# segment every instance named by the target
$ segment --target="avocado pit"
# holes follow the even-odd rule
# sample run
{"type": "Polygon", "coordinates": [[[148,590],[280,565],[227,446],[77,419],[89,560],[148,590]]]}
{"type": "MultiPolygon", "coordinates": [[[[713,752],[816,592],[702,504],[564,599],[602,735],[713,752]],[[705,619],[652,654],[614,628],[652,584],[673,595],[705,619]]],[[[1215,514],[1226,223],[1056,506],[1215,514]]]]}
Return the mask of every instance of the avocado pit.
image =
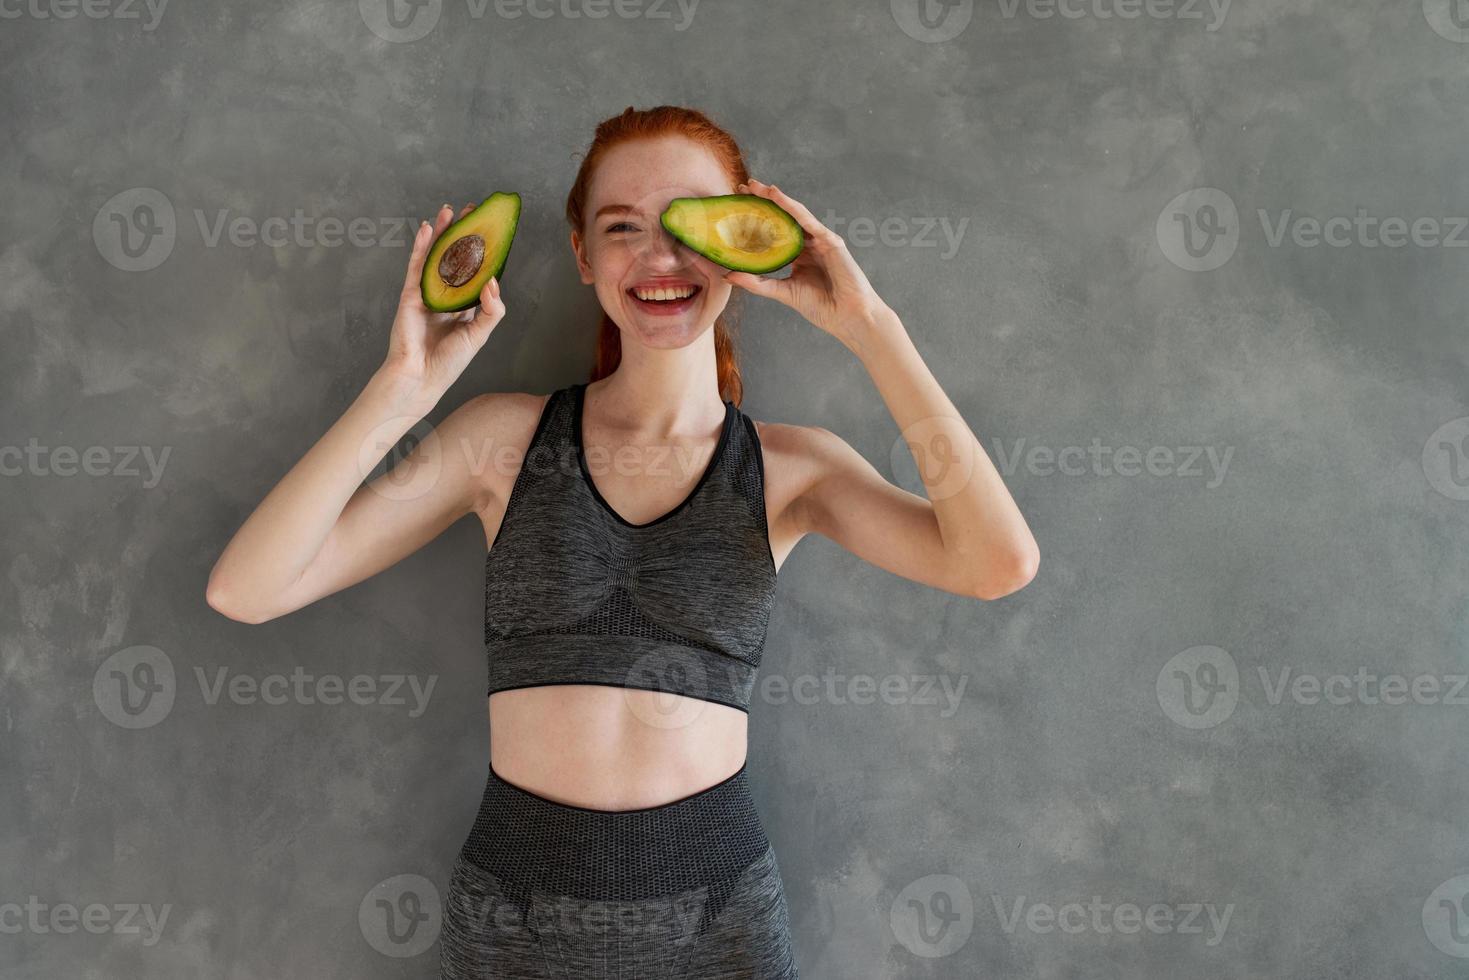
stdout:
{"type": "Polygon", "coordinates": [[[477,234],[470,234],[457,240],[445,250],[438,265],[438,274],[445,284],[452,287],[458,287],[470,281],[483,264],[486,249],[484,238],[477,234]]]}

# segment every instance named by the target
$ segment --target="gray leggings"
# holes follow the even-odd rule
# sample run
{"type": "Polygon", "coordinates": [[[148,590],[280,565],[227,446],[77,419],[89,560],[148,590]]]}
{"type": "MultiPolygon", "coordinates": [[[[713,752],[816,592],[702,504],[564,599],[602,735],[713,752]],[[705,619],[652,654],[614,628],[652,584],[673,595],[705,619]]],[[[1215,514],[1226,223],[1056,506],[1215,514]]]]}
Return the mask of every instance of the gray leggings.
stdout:
{"type": "Polygon", "coordinates": [[[694,795],[661,806],[631,811],[601,811],[557,803],[505,782],[491,769],[477,819],[453,869],[445,900],[445,922],[440,939],[442,980],[497,978],[548,980],[695,978],[711,980],[797,980],[790,942],[787,907],[776,860],[750,795],[744,766],[735,775],[694,795]]]}

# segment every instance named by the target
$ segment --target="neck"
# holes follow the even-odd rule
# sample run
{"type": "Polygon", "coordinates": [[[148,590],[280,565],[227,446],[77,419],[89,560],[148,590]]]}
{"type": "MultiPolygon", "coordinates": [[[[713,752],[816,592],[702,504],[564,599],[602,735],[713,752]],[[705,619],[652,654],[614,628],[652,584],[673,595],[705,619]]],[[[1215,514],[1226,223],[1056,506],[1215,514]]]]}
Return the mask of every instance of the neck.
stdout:
{"type": "Polygon", "coordinates": [[[654,349],[638,344],[629,344],[624,332],[621,361],[614,372],[597,383],[595,396],[588,390],[588,402],[596,401],[596,413],[609,424],[657,437],[675,435],[705,433],[722,420],[725,412],[724,401],[719,390],[712,328],[705,331],[694,343],[676,349],[654,349]]]}

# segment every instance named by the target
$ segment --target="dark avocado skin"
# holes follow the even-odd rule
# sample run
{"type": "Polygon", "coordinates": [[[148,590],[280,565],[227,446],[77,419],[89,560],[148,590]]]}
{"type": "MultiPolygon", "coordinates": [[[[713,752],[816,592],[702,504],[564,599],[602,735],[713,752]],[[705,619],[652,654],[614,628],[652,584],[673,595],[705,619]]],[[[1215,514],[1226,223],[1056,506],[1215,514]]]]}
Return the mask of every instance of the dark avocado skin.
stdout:
{"type": "Polygon", "coordinates": [[[472,212],[450,225],[438,238],[426,257],[421,280],[421,293],[426,308],[435,312],[454,312],[475,307],[485,282],[503,272],[518,223],[521,204],[519,194],[495,192],[472,212]],[[472,234],[479,234],[485,240],[485,255],[479,270],[468,282],[456,287],[447,285],[438,274],[439,263],[444,253],[456,240],[472,234]]]}
{"type": "Polygon", "coordinates": [[[772,201],[755,195],[736,194],[694,198],[674,198],[660,216],[661,225],[684,245],[713,262],[734,271],[762,274],[777,270],[795,260],[803,249],[803,232],[794,218],[772,201]],[[712,222],[706,217],[689,223],[685,217],[701,212],[732,211],[747,208],[787,226],[791,242],[787,248],[770,250],[763,260],[746,259],[744,254],[722,248],[719,243],[707,240],[699,232],[700,227],[706,229],[712,222]]]}

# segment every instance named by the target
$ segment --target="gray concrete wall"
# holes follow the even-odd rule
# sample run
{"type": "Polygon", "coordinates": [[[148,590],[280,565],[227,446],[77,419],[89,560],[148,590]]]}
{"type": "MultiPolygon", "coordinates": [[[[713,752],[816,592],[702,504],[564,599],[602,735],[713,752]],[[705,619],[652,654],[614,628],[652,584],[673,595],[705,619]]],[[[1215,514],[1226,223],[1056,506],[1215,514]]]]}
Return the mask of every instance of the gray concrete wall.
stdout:
{"type": "MultiPolygon", "coordinates": [[[[3,503],[0,591],[0,972],[8,978],[435,977],[435,900],[476,805],[486,763],[480,528],[468,520],[377,579],[258,628],[228,622],[203,604],[209,565],[251,507],[345,407],[380,360],[406,253],[398,222],[499,189],[518,189],[527,207],[504,282],[511,314],[433,418],[481,390],[546,390],[584,378],[596,305],[575,278],[559,211],[594,122],[631,104],[688,103],[708,109],[744,139],[756,175],[777,182],[837,227],[1001,468],[1042,544],[1041,574],[1022,592],[994,603],[965,600],[898,579],[812,537],[785,564],[754,716],[750,766],[786,881],[803,977],[1435,978],[1469,972],[1469,780],[1465,779],[1469,658],[1469,410],[1464,383],[1469,181],[1469,6],[1456,0],[1167,1],[741,2],[429,1],[390,22],[383,2],[285,3],[0,2],[0,143],[3,503]],[[295,691],[269,705],[249,685],[296,672],[362,688],[360,703],[323,704],[295,691]],[[392,933],[379,900],[424,919],[392,933]],[[433,688],[390,698],[393,675],[433,688]]],[[[901,486],[920,488],[892,421],[857,361],[781,307],[748,305],[743,339],[750,415],[833,428],[901,486]]]]}

